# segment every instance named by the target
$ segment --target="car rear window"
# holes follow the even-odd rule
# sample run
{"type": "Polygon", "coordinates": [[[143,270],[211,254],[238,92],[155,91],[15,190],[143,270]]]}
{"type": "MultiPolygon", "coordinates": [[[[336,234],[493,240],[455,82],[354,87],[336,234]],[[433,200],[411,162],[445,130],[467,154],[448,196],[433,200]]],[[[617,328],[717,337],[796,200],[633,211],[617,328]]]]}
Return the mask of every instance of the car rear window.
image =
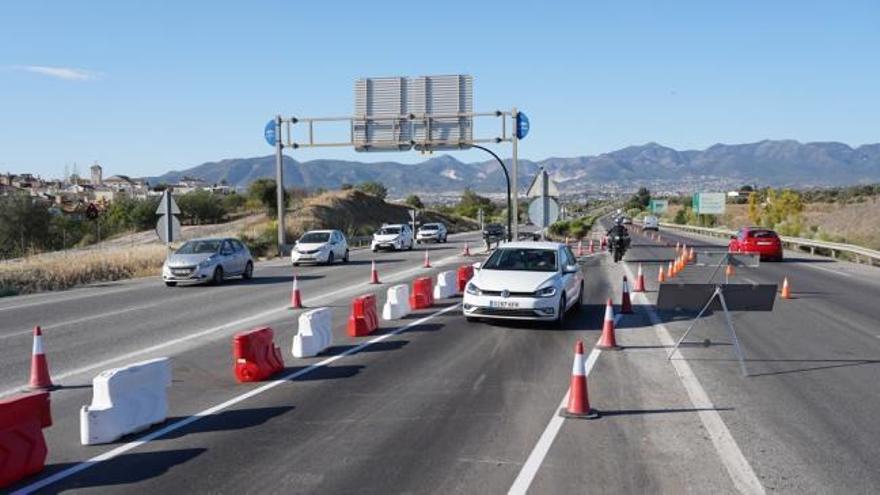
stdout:
{"type": "Polygon", "coordinates": [[[748,237],[751,238],[773,239],[778,237],[775,231],[769,230],[753,230],[748,232],[748,237]]]}
{"type": "Polygon", "coordinates": [[[401,230],[399,227],[390,227],[388,228],[383,228],[379,230],[378,234],[381,235],[385,235],[400,234],[401,230]]]}

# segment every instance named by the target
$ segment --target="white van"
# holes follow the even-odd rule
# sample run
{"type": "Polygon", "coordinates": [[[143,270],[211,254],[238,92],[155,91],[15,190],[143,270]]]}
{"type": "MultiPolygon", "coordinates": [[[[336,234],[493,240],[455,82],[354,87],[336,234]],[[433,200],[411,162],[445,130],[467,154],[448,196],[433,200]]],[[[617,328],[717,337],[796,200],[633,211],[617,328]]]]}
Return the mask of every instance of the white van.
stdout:
{"type": "Polygon", "coordinates": [[[648,230],[659,231],[659,219],[655,216],[654,215],[644,217],[642,229],[644,231],[648,230]]]}

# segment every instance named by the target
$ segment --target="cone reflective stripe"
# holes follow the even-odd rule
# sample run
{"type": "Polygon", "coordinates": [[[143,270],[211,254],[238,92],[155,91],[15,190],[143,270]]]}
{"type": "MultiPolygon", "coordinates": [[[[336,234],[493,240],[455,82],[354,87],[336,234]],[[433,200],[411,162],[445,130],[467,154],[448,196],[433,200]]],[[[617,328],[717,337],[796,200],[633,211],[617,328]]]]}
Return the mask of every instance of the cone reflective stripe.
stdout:
{"type": "Polygon", "coordinates": [[[641,262],[638,267],[636,282],[634,287],[633,292],[645,292],[645,280],[642,268],[641,262]]]}
{"type": "Polygon", "coordinates": [[[581,240],[578,241],[577,250],[577,256],[582,256],[584,255],[583,246],[583,241],[581,240]]]}
{"type": "Polygon", "coordinates": [[[303,307],[302,304],[300,291],[298,287],[298,280],[296,275],[294,275],[293,278],[291,298],[291,304],[290,309],[300,309],[303,307]]]}
{"type": "Polygon", "coordinates": [[[575,353],[570,384],[570,389],[567,407],[559,411],[560,416],[568,418],[576,418],[593,419],[599,417],[599,413],[590,407],[587,382],[586,369],[584,354],[584,349],[582,341],[578,340],[575,346],[575,353]]]}
{"type": "Polygon", "coordinates": [[[425,250],[424,262],[423,267],[426,268],[431,268],[431,264],[430,263],[428,250],[425,250]]]}
{"type": "Polygon", "coordinates": [[[48,364],[44,351],[42,343],[42,332],[40,327],[36,326],[33,330],[33,342],[31,368],[29,383],[29,388],[34,389],[49,389],[54,387],[49,373],[48,364]]]}
{"type": "Polygon", "coordinates": [[[376,266],[375,260],[372,260],[371,267],[371,277],[370,284],[378,284],[380,283],[378,273],[376,266]]]}
{"type": "Polygon", "coordinates": [[[667,272],[667,279],[672,279],[675,275],[673,264],[671,261],[668,263],[667,272]]]}
{"type": "Polygon", "coordinates": [[[626,276],[624,276],[622,286],[623,288],[621,308],[621,314],[631,314],[633,313],[630,295],[628,280],[626,276]]]}
{"type": "Polygon", "coordinates": [[[665,282],[666,278],[664,273],[664,269],[662,265],[659,268],[658,272],[658,276],[657,280],[659,284],[665,282]]]}
{"type": "Polygon", "coordinates": [[[609,297],[607,300],[604,318],[602,334],[599,342],[597,345],[598,348],[606,350],[618,350],[619,348],[616,343],[615,329],[614,324],[614,314],[612,301],[609,297]]]}
{"type": "Polygon", "coordinates": [[[791,293],[788,279],[785,276],[783,283],[781,291],[781,297],[784,299],[791,299],[791,293]]]}
{"type": "Polygon", "coordinates": [[[463,256],[470,256],[469,246],[466,240],[464,244],[463,256]]]}

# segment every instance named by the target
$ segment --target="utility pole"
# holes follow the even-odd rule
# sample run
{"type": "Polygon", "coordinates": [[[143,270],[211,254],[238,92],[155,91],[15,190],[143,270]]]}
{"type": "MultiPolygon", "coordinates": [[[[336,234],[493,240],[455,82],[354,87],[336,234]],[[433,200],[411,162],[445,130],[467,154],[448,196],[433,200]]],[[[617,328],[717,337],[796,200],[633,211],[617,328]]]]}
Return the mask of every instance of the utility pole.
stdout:
{"type": "Polygon", "coordinates": [[[283,256],[283,247],[286,242],[286,234],[284,218],[285,211],[283,177],[283,155],[282,151],[283,147],[282,140],[282,119],[281,115],[276,115],[276,190],[277,212],[277,228],[278,250],[278,255],[283,256]]]}
{"type": "Polygon", "coordinates": [[[514,107],[511,113],[513,122],[512,145],[512,175],[511,179],[512,209],[512,228],[511,239],[515,242],[519,239],[518,234],[518,150],[518,139],[517,126],[518,110],[514,107]]]}

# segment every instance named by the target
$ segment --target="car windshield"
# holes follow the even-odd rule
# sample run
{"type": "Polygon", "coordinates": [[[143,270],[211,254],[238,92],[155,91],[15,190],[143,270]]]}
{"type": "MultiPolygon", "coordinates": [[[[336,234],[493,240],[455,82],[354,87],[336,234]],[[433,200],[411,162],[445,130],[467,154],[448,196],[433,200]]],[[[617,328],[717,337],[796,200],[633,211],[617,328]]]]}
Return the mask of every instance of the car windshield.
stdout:
{"type": "Polygon", "coordinates": [[[426,224],[421,227],[422,232],[423,231],[429,231],[438,230],[438,225],[434,224],[426,224]]]}
{"type": "Polygon", "coordinates": [[[299,240],[299,242],[304,243],[324,243],[329,241],[330,234],[326,232],[310,232],[303,235],[299,240]]]}
{"type": "Polygon", "coordinates": [[[378,235],[395,235],[400,233],[401,229],[398,227],[388,227],[384,228],[381,228],[378,233],[378,235]]]}
{"type": "Polygon", "coordinates": [[[765,238],[763,239],[772,238],[776,238],[777,234],[771,230],[753,230],[755,231],[749,231],[748,237],[753,238],[765,238]]]}
{"type": "Polygon", "coordinates": [[[482,266],[482,269],[495,270],[526,271],[553,272],[557,271],[556,252],[548,249],[522,248],[503,248],[495,251],[482,266]]]}
{"type": "Polygon", "coordinates": [[[221,240],[202,240],[200,241],[191,241],[187,242],[176,251],[176,254],[204,254],[217,252],[221,244],[221,240]]]}

